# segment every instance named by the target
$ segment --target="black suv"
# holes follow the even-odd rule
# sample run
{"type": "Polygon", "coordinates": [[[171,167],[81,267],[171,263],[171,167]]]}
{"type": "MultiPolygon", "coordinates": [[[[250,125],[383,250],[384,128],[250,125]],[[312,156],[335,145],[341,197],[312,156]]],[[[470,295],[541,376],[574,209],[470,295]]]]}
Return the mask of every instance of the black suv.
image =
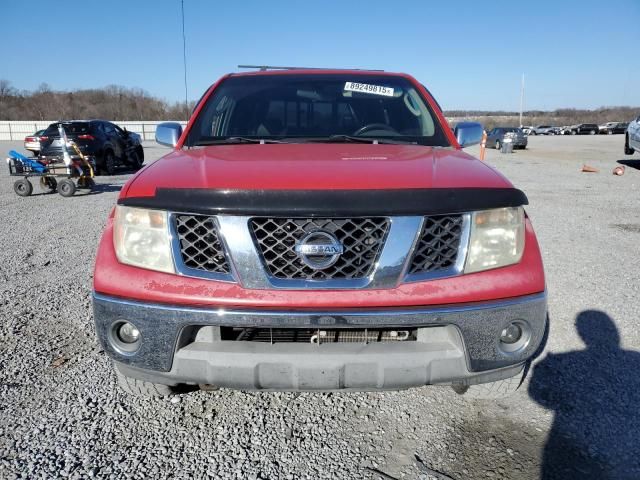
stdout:
{"type": "Polygon", "coordinates": [[[584,123],[586,124],[581,124],[575,125],[571,127],[570,131],[572,135],[583,134],[589,134],[594,135],[599,133],[599,129],[598,125],[594,124],[588,124],[584,123]]]}
{"type": "Polygon", "coordinates": [[[59,124],[63,125],[68,139],[75,142],[83,154],[93,158],[99,173],[110,175],[114,173],[116,167],[125,165],[136,170],[140,168],[144,161],[144,154],[140,136],[119,127],[113,123],[101,120],[91,120],[87,121],[78,121],[58,122],[51,124],[40,138],[41,152],[41,157],[60,157],[62,153],[62,145],[59,133],[59,124]]]}

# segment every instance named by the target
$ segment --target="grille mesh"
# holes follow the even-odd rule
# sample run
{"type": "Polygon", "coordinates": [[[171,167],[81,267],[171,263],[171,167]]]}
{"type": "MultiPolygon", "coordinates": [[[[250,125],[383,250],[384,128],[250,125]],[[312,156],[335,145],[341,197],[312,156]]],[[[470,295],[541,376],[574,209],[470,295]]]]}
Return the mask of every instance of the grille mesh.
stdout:
{"type": "Polygon", "coordinates": [[[443,215],[426,217],[412,260],[409,270],[409,274],[428,272],[435,272],[450,269],[455,265],[462,232],[462,215],[443,215]]]}
{"type": "Polygon", "coordinates": [[[324,280],[339,279],[358,279],[369,275],[379,255],[389,229],[389,220],[385,218],[333,218],[329,219],[299,218],[270,218],[259,217],[251,219],[250,223],[256,245],[269,272],[273,277],[281,279],[324,280]],[[295,251],[296,244],[306,234],[318,230],[330,232],[343,244],[344,252],[334,265],[317,270],[305,265],[295,251]]]}
{"type": "Polygon", "coordinates": [[[230,270],[223,246],[218,235],[218,226],[214,217],[198,215],[175,215],[175,225],[179,240],[182,259],[186,267],[207,272],[228,274],[230,270]]]}

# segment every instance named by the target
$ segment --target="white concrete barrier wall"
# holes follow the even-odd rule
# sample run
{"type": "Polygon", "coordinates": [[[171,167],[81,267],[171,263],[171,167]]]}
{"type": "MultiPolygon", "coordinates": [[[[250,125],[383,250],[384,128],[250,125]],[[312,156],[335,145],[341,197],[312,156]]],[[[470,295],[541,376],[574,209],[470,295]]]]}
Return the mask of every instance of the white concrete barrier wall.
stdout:
{"type": "MultiPolygon", "coordinates": [[[[25,137],[34,133],[38,130],[45,129],[54,121],[47,121],[36,120],[32,121],[0,121],[0,140],[24,140],[25,137]]],[[[130,131],[140,134],[144,140],[155,140],[155,130],[157,125],[166,121],[112,121],[117,125],[130,131]]],[[[185,121],[178,121],[183,127],[187,126],[185,121]]]]}

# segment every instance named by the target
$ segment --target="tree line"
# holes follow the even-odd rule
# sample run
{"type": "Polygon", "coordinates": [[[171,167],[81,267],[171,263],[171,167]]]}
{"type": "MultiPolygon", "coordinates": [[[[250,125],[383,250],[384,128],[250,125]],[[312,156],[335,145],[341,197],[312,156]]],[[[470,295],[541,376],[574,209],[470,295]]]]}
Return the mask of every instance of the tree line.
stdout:
{"type": "MultiPolygon", "coordinates": [[[[142,89],[112,85],[102,88],[67,91],[56,91],[44,82],[34,91],[19,90],[13,87],[9,81],[0,79],[0,120],[43,120],[99,118],[117,121],[166,120],[187,120],[194,106],[194,101],[186,105],[181,102],[171,103],[153,96],[142,89]]],[[[602,123],[612,121],[628,121],[640,114],[640,108],[618,106],[620,107],[602,107],[594,110],[565,108],[548,111],[532,110],[524,112],[523,121],[525,125],[535,124],[570,125],[581,123],[602,123]]],[[[518,112],[505,111],[449,110],[444,112],[447,118],[478,120],[488,126],[517,126],[519,121],[518,112]]]]}
{"type": "Polygon", "coordinates": [[[0,79],[0,120],[44,120],[100,118],[117,121],[156,120],[187,120],[194,106],[193,102],[187,105],[182,102],[171,103],[153,96],[142,89],[111,85],[102,88],[67,91],[56,91],[44,82],[35,91],[17,90],[9,81],[0,79]]]}

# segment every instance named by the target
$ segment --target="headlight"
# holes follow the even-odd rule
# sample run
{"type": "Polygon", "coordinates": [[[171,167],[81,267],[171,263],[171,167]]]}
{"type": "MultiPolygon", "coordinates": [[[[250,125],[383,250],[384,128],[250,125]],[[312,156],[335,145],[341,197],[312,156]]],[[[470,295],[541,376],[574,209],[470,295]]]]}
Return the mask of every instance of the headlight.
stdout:
{"type": "Polygon", "coordinates": [[[171,249],[171,237],[168,226],[168,213],[163,211],[117,206],[115,211],[114,228],[114,244],[117,258],[122,263],[158,271],[175,273],[171,249]]]}
{"type": "Polygon", "coordinates": [[[524,211],[522,207],[504,208],[474,212],[472,216],[468,252],[464,272],[469,273],[510,265],[519,262],[522,256],[524,248],[524,234],[525,230],[524,217],[524,211]]]}

